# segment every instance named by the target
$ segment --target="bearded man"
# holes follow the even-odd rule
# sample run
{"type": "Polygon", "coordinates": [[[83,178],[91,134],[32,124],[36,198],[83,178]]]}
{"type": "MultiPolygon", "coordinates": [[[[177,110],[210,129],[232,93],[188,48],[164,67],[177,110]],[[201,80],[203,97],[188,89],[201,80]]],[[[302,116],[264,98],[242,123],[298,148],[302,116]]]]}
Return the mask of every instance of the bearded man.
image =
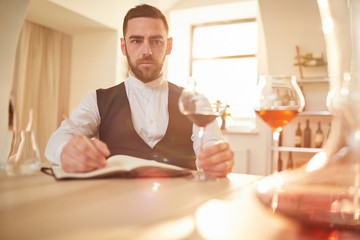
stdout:
{"type": "Polygon", "coordinates": [[[200,142],[197,132],[197,126],[179,112],[178,103],[182,88],[164,79],[163,67],[166,56],[171,53],[173,40],[169,35],[169,27],[165,16],[160,10],[150,5],[143,4],[130,9],[124,18],[123,27],[123,38],[121,38],[121,52],[126,56],[130,69],[128,78],[124,82],[108,89],[100,89],[90,92],[71,113],[70,118],[87,138],[91,138],[92,144],[88,144],[84,137],[80,136],[64,120],[56,132],[51,135],[44,155],[53,163],[60,164],[64,171],[71,172],[88,172],[104,167],[108,156],[122,154],[158,161],[191,169],[202,168],[209,177],[224,177],[231,171],[234,164],[234,154],[228,143],[224,141],[216,121],[208,125],[204,134],[204,147],[200,150],[200,142]]]}

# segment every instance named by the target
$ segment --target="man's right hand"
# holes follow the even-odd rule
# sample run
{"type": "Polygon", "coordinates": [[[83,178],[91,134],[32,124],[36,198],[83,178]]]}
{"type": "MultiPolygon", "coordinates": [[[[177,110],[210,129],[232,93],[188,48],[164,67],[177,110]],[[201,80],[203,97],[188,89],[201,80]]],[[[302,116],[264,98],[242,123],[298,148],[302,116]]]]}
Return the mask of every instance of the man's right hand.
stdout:
{"type": "Polygon", "coordinates": [[[105,167],[106,163],[106,157],[110,155],[110,151],[105,143],[95,138],[91,139],[92,145],[89,144],[83,137],[79,136],[73,136],[69,141],[64,147],[60,157],[62,169],[66,172],[87,172],[95,170],[101,168],[105,167]]]}

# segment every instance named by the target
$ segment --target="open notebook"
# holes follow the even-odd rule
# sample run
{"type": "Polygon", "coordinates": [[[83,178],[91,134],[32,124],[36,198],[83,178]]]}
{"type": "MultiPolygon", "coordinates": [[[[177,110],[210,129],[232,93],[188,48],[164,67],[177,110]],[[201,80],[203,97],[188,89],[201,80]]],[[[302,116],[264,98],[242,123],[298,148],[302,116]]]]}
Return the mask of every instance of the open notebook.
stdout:
{"type": "Polygon", "coordinates": [[[82,179],[91,178],[114,177],[135,177],[139,178],[160,177],[180,177],[192,175],[192,170],[164,163],[157,162],[153,160],[149,160],[125,155],[114,155],[107,160],[107,164],[104,168],[85,173],[68,173],[62,170],[61,166],[53,166],[51,167],[54,177],[59,180],[62,179],[82,179]]]}

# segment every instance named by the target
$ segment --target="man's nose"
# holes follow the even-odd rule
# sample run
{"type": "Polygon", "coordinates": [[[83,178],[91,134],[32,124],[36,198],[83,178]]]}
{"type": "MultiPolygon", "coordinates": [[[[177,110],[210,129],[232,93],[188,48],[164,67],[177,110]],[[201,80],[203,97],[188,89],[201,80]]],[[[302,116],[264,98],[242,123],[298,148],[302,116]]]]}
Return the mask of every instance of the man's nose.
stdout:
{"type": "Polygon", "coordinates": [[[150,56],[152,53],[151,47],[149,42],[148,41],[144,41],[143,50],[143,54],[144,58],[146,56],[150,56]]]}

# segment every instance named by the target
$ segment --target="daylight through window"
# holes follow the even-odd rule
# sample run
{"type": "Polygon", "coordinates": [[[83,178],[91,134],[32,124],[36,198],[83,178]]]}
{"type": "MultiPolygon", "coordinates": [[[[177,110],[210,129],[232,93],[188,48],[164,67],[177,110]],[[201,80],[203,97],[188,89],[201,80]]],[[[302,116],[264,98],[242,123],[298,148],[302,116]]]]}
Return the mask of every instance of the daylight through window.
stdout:
{"type": "Polygon", "coordinates": [[[194,77],[198,82],[198,86],[213,103],[219,100],[227,101],[229,106],[228,112],[232,115],[229,119],[233,125],[250,125],[255,126],[255,116],[251,103],[257,77],[257,61],[256,57],[257,49],[257,38],[258,32],[255,18],[234,21],[202,24],[192,26],[190,65],[190,75],[194,77]]]}

